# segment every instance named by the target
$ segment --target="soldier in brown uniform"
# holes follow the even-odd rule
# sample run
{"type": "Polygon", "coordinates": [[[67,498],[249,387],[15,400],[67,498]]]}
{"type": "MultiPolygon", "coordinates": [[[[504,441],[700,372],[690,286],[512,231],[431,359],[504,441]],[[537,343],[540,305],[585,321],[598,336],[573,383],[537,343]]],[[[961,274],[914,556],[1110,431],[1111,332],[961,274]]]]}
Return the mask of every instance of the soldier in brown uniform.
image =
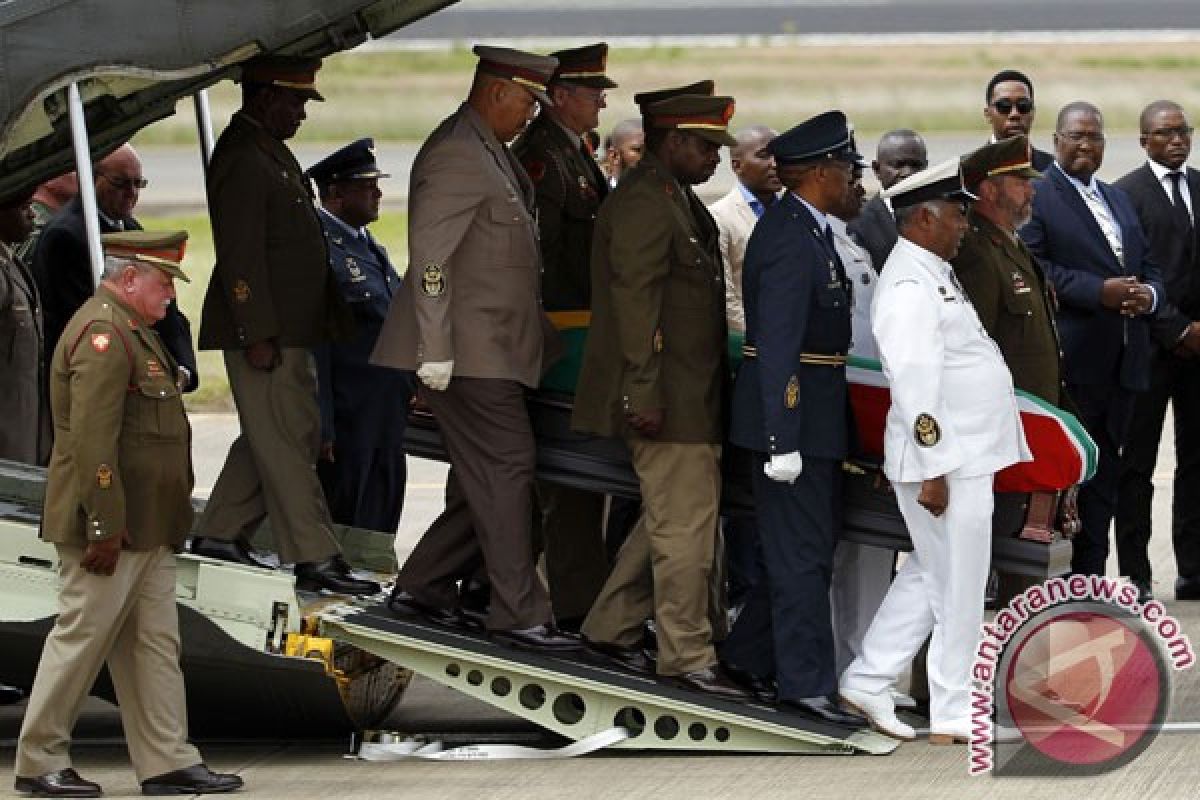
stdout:
{"type": "Polygon", "coordinates": [[[44,388],[43,328],[39,296],[31,270],[16,252],[32,229],[34,218],[31,208],[31,192],[27,191],[0,201],[0,458],[38,465],[46,464],[51,438],[49,430],[49,409],[44,388]]]}
{"type": "MultiPolygon", "coordinates": [[[[584,136],[597,127],[600,108],[605,108],[605,90],[618,85],[605,75],[607,44],[601,43],[550,54],[560,62],[546,90],[554,104],[547,105],[511,147],[534,183],[543,267],[541,284],[544,308],[549,312],[591,309],[590,251],[596,212],[610,190],[584,136]]],[[[608,567],[602,528],[605,500],[603,495],[539,481],[536,494],[542,511],[542,537],[553,610],[559,623],[577,630],[607,577],[608,567]]]]}
{"type": "Polygon", "coordinates": [[[453,622],[459,604],[457,583],[483,565],[491,586],[491,602],[486,624],[496,640],[521,647],[557,650],[578,648],[578,639],[561,634],[553,625],[548,599],[533,566],[530,526],[536,448],[525,402],[525,389],[536,387],[557,342],[539,302],[540,257],[535,219],[533,186],[524,170],[505,145],[525,129],[536,110],[536,99],[547,105],[546,86],[558,59],[502,48],[476,46],[479,61],[467,101],[429,136],[414,162],[410,178],[409,275],[394,298],[371,363],[417,371],[421,396],[437,417],[451,465],[445,509],[422,538],[401,569],[389,607],[401,614],[419,613],[439,621],[453,622]]]}
{"type": "Polygon", "coordinates": [[[239,776],[211,773],[187,738],[185,691],[180,667],[174,550],[182,544],[192,523],[191,432],[176,380],[175,361],[151,325],[163,317],[174,294],[173,278],[187,279],[178,267],[187,233],[130,232],[105,235],[105,273],[100,287],[69,321],[52,357],[51,394],[56,436],[47,481],[41,536],[57,547],[61,580],[58,615],[42,653],[18,742],[15,789],[38,796],[99,797],[101,787],[80,777],[71,767],[69,748],[72,729],[102,665],[108,663],[131,759],[145,794],[189,794],[231,791],[243,785],[239,776]]]}
{"type": "Polygon", "coordinates": [[[1015,232],[1030,219],[1034,190],[1030,180],[1041,176],[1031,165],[1029,140],[1021,134],[980,148],[963,158],[964,179],[969,189],[979,195],[968,216],[968,228],[956,257],[950,263],[988,333],[999,347],[1012,376],[1015,387],[1029,392],[1056,406],[1064,406],[1065,393],[1057,335],[1054,326],[1054,311],[1047,281],[1038,262],[1015,232]]]}
{"type": "Polygon", "coordinates": [[[728,697],[745,696],[718,671],[710,619],[709,582],[713,570],[720,490],[720,449],[724,437],[729,378],[722,265],[715,222],[690,187],[708,181],[719,163],[719,148],[737,143],[726,129],[734,107],[732,98],[667,92],[665,99],[639,97],[646,130],[646,156],[623,180],[599,212],[592,252],[593,315],[574,407],[573,428],[582,432],[623,438],[630,448],[641,487],[643,512],[582,629],[593,648],[633,665],[644,619],[654,613],[658,636],[658,673],[684,686],[728,697]]]}
{"type": "Polygon", "coordinates": [[[328,508],[315,471],[320,444],[320,425],[312,347],[346,332],[351,324],[329,265],[324,234],[314,206],[311,186],[284,141],[294,136],[305,117],[304,102],[323,99],[314,87],[318,61],[272,57],[249,62],[242,70],[243,102],[215,146],[208,174],[208,192],[217,260],[205,299],[199,339],[200,349],[222,349],[242,432],[234,442],[207,504],[192,553],[258,566],[246,542],[268,516],[281,561],[294,563],[298,586],[350,594],[374,594],[379,584],[355,578],[340,554],[328,508]]]}

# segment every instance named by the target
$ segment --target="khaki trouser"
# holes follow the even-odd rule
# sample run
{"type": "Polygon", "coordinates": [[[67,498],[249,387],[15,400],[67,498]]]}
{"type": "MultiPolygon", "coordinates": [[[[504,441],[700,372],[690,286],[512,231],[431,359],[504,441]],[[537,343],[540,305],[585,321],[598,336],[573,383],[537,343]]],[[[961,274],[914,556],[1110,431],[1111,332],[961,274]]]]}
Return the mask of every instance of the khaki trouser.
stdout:
{"type": "Polygon", "coordinates": [[[15,773],[22,777],[35,777],[71,766],[69,751],[71,732],[103,663],[107,663],[116,693],[122,724],[132,762],[139,781],[201,763],[200,753],[187,742],[186,695],[179,662],[180,644],[175,596],[176,581],[175,560],[171,548],[161,547],[146,552],[122,551],[113,576],[94,575],[81,568],[82,547],[58,544],[62,585],[58,599],[59,613],[43,649],[19,737],[15,773]]]}
{"type": "Polygon", "coordinates": [[[642,513],[634,530],[619,553],[611,574],[581,630],[589,639],[628,647],[640,645],[643,621],[653,613],[657,626],[659,675],[677,675],[700,670],[717,663],[713,644],[712,605],[710,591],[716,545],[720,491],[720,449],[719,445],[663,443],[630,438],[629,444],[642,495],[642,513]]]}
{"type": "Polygon", "coordinates": [[[321,562],[340,550],[333,533],[333,525],[315,467],[320,445],[320,424],[314,363],[310,352],[301,348],[281,348],[282,363],[271,371],[254,369],[239,349],[223,353],[242,432],[232,445],[199,524],[198,535],[227,541],[249,539],[267,516],[281,562],[321,562]]]}

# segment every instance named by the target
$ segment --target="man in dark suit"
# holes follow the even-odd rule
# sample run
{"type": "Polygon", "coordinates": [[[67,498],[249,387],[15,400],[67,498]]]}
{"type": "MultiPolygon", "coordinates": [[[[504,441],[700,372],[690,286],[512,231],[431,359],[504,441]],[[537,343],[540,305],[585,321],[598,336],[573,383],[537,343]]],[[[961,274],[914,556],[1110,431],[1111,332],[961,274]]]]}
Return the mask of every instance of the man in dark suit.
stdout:
{"type": "MultiPolygon", "coordinates": [[[[926,168],[928,163],[926,146],[921,136],[913,130],[899,129],[884,133],[877,146],[876,158],[872,163],[872,168],[880,184],[881,190],[886,190],[901,180],[926,168]]],[[[859,216],[849,222],[847,228],[855,240],[861,244],[870,254],[874,270],[880,271],[898,238],[896,223],[889,201],[877,195],[867,202],[859,216]]]]}
{"type": "Polygon", "coordinates": [[[854,728],[866,726],[866,719],[839,709],[829,594],[841,491],[841,462],[850,452],[846,358],[851,341],[852,287],[836,249],[826,216],[843,207],[846,194],[861,191],[859,161],[844,113],[830,110],[773,139],[766,148],[775,158],[780,179],[789,191],[762,216],[749,240],[743,278],[747,328],[742,364],[736,381],[730,441],[755,453],[754,494],[767,579],[756,584],[721,653],[730,664],[761,677],[775,677],[780,706],[818,721],[854,728]]]}
{"type": "Polygon", "coordinates": [[[1108,532],[1115,510],[1120,469],[1119,453],[1125,441],[1134,395],[1149,388],[1150,326],[1147,317],[1153,314],[1166,294],[1133,206],[1125,192],[1094,179],[1104,155],[1103,117],[1098,109],[1087,102],[1072,102],[1059,111],[1054,137],[1056,161],[1036,184],[1032,219],[1019,234],[1040,261],[1056,292],[1059,305],[1057,320],[1065,360],[1067,392],[1079,408],[1081,420],[1099,448],[1097,475],[1080,489],[1078,504],[1083,531],[1075,538],[1072,571],[1084,574],[1104,574],[1108,550],[1108,532]]]}
{"type": "Polygon", "coordinates": [[[401,282],[384,249],[369,232],[367,226],[378,219],[381,196],[378,180],[389,176],[377,167],[373,139],[365,138],[349,144],[309,168],[305,174],[317,184],[321,203],[318,214],[326,239],[330,265],[342,295],[355,319],[355,336],[342,342],[325,342],[315,348],[322,442],[317,471],[334,523],[392,533],[396,532],[402,509],[406,482],[406,463],[403,440],[412,389],[412,374],[368,364],[392,299],[401,282]]]}
{"type": "Polygon", "coordinates": [[[1148,156],[1147,162],[1115,183],[1128,193],[1146,234],[1154,261],[1162,267],[1167,295],[1150,331],[1155,344],[1151,358],[1149,391],[1137,397],[1122,460],[1116,534],[1120,574],[1129,576],[1139,589],[1144,601],[1152,596],[1152,573],[1147,551],[1151,532],[1152,480],[1168,399],[1174,411],[1176,466],[1174,479],[1172,536],[1178,571],[1175,592],[1177,600],[1200,600],[1200,498],[1194,490],[1200,480],[1200,334],[1200,260],[1193,221],[1200,199],[1200,173],[1184,165],[1190,153],[1192,129],[1182,108],[1172,101],[1155,101],[1142,110],[1140,142],[1148,156]]]}
{"type": "MultiPolygon", "coordinates": [[[[43,304],[46,354],[52,353],[68,321],[94,291],[95,281],[89,258],[82,198],[76,194],[43,229],[33,254],[33,272],[43,304]]],[[[126,143],[95,164],[95,190],[101,234],[127,230],[141,230],[141,226],[132,215],[142,189],[147,185],[140,160],[132,147],[126,143]]],[[[179,383],[186,392],[197,388],[199,380],[189,321],[179,310],[176,301],[172,300],[166,316],[153,326],[180,368],[179,383]]]]}
{"type": "MultiPolygon", "coordinates": [[[[983,115],[992,129],[991,143],[1018,135],[1029,136],[1035,119],[1034,89],[1031,80],[1023,73],[1016,70],[1007,69],[995,74],[988,83],[985,92],[985,104],[983,115]]],[[[1049,153],[1032,148],[1032,166],[1036,171],[1043,172],[1053,163],[1054,157],[1049,153]]]]}

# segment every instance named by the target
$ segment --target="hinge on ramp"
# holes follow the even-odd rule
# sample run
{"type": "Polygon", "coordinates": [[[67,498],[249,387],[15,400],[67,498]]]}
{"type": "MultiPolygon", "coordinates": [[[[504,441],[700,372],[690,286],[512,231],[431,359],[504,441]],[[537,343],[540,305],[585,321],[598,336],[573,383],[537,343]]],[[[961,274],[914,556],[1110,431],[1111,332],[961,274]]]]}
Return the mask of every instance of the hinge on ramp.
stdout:
{"type": "Polygon", "coordinates": [[[636,749],[813,754],[891,753],[899,742],[868,730],[851,733],[758,705],[716,701],[665,686],[652,679],[588,663],[522,652],[498,646],[481,636],[420,622],[395,619],[382,604],[374,606],[336,606],[320,613],[320,634],[348,643],[576,741],[617,726],[627,729],[631,735],[613,747],[636,749]]]}

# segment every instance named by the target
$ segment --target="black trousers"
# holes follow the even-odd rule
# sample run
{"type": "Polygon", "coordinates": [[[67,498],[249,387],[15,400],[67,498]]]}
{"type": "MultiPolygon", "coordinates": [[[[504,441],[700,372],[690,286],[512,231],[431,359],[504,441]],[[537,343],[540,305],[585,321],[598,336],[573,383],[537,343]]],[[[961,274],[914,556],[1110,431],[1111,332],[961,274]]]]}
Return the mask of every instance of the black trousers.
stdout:
{"type": "Polygon", "coordinates": [[[1172,509],[1172,539],[1179,576],[1200,579],[1200,361],[1186,360],[1156,349],[1152,362],[1150,390],[1137,397],[1123,453],[1115,532],[1120,573],[1138,581],[1150,582],[1153,577],[1147,549],[1152,532],[1151,515],[1154,487],[1152,483],[1168,402],[1173,408],[1176,466],[1174,475],[1172,509]]]}
{"type": "Polygon", "coordinates": [[[768,479],[762,471],[767,456],[758,453],[753,477],[758,531],[764,559],[765,577],[751,590],[741,614],[720,649],[721,659],[761,677],[775,676],[781,700],[833,695],[837,689],[829,594],[834,549],[840,524],[841,484],[840,461],[805,457],[802,473],[792,485],[768,479]]]}
{"type": "Polygon", "coordinates": [[[401,445],[390,447],[337,447],[333,463],[322,459],[317,462],[317,471],[334,523],[394,534],[397,530],[403,506],[407,474],[405,453],[401,445]]]}
{"type": "Polygon", "coordinates": [[[1104,575],[1109,550],[1108,532],[1116,510],[1121,472],[1121,451],[1126,438],[1135,394],[1116,385],[1105,386],[1069,384],[1067,390],[1079,409],[1081,422],[1098,447],[1098,464],[1095,476],[1081,487],[1078,496],[1078,508],[1082,529],[1073,541],[1072,573],[1104,575]]]}

